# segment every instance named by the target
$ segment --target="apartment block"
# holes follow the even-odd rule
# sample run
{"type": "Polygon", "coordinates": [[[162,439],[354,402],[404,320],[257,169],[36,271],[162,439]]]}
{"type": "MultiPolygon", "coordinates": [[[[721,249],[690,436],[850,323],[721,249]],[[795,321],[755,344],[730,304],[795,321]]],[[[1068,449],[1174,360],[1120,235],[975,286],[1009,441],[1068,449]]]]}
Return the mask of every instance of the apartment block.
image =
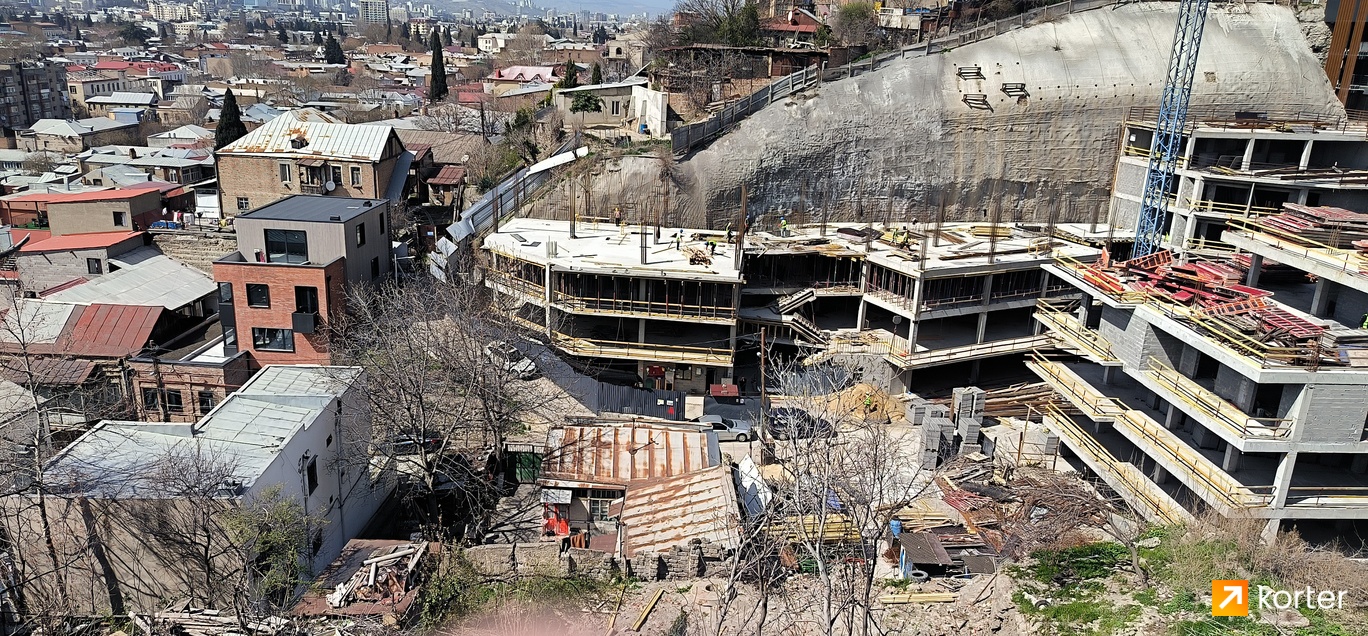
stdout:
{"type": "Polygon", "coordinates": [[[810,224],[758,229],[745,235],[740,256],[734,232],[619,224],[609,219],[584,219],[573,227],[566,221],[515,219],[483,239],[485,283],[504,298],[513,317],[540,332],[575,365],[593,370],[614,369],[657,387],[700,393],[717,384],[749,384],[747,393],[760,391],[756,352],[761,346],[811,364],[848,357],[864,367],[866,380],[898,392],[910,385],[914,374],[963,362],[965,374],[977,375],[980,361],[1053,345],[1031,316],[1038,301],[1080,296],[1079,291],[1043,271],[1053,252],[1078,262],[1095,260],[1105,229],[1076,223],[1056,227],[976,224],[840,225],[810,224]]]}
{"type": "MultiPolygon", "coordinates": [[[[1315,537],[1361,533],[1368,525],[1368,353],[1368,332],[1362,328],[1368,309],[1368,283],[1350,243],[1368,236],[1368,216],[1330,205],[1364,208],[1362,176],[1365,129],[1342,122],[1214,120],[1198,118],[1192,127],[1174,204],[1167,250],[1128,261],[1085,264],[1060,258],[1043,269],[1086,294],[1081,303],[1042,305],[1035,316],[1073,356],[1034,356],[1027,364],[1084,415],[1051,414],[1048,419],[1069,454],[1151,521],[1175,524],[1203,511],[1267,520],[1265,533],[1293,528],[1315,537]]],[[[1131,177],[1147,141],[1139,135],[1119,159],[1115,206],[1131,204],[1131,177]]],[[[1144,132],[1143,126],[1127,125],[1128,135],[1144,132]]]]}
{"type": "Polygon", "coordinates": [[[236,217],[238,250],[212,263],[219,292],[220,319],[224,329],[225,355],[248,351],[257,365],[325,363],[330,359],[326,326],[342,311],[348,285],[369,284],[394,274],[390,254],[389,205],[385,200],[296,195],[236,217]]]}

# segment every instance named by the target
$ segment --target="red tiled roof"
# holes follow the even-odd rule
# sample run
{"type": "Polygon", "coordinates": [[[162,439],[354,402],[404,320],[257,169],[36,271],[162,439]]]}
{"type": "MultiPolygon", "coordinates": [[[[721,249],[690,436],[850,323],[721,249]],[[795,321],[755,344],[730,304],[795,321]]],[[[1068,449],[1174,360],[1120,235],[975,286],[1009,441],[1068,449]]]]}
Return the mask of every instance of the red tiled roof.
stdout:
{"type": "Polygon", "coordinates": [[[132,187],[120,189],[104,190],[74,193],[61,193],[47,192],[24,195],[12,198],[10,201],[54,203],[62,203],[125,200],[146,194],[149,187],[160,188],[162,184],[155,182],[149,182],[155,185],[149,186],[132,187]]]}
{"type": "Polygon", "coordinates": [[[107,248],[133,237],[141,235],[143,232],[103,232],[99,233],[71,234],[50,238],[46,240],[30,243],[21,248],[20,253],[64,251],[87,249],[107,248]]]}
{"type": "Polygon", "coordinates": [[[98,357],[121,357],[139,352],[145,347],[164,308],[158,306],[91,304],[80,309],[80,314],[73,325],[69,323],[69,332],[64,334],[66,349],[71,355],[98,357]]]}
{"type": "Polygon", "coordinates": [[[434,185],[456,185],[463,182],[465,174],[465,168],[461,166],[446,165],[442,167],[438,173],[431,178],[427,179],[427,183],[434,185]]]}

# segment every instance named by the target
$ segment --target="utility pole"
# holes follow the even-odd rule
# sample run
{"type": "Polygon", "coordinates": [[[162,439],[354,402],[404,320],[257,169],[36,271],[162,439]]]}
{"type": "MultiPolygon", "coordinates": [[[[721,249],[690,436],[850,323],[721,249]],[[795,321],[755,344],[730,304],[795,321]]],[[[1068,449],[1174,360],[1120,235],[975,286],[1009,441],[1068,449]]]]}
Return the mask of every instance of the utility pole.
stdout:
{"type": "MultiPolygon", "coordinates": [[[[766,438],[770,438],[770,432],[767,423],[767,402],[766,379],[766,328],[762,326],[760,330],[760,350],[759,354],[760,374],[760,407],[761,433],[766,438]]],[[[762,464],[764,455],[762,452],[762,464]]]]}

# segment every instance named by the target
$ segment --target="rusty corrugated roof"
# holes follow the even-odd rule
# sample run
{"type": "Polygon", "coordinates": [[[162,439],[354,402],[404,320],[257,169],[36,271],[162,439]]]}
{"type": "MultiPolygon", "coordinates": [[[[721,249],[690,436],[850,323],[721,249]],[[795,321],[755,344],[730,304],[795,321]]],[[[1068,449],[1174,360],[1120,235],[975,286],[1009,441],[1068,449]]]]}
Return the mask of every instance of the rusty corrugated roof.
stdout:
{"type": "Polygon", "coordinates": [[[621,517],[624,553],[628,558],[640,552],[663,552],[698,538],[733,550],[740,545],[740,511],[729,466],[719,465],[700,471],[654,480],[645,484],[628,486],[621,517]]]}
{"type": "Polygon", "coordinates": [[[103,357],[122,357],[139,352],[146,346],[163,309],[159,306],[92,304],[79,309],[80,314],[73,324],[68,323],[68,331],[59,341],[68,353],[78,356],[103,357]]]}
{"type": "Polygon", "coordinates": [[[634,424],[621,426],[568,426],[550,429],[540,484],[564,487],[587,487],[621,485],[684,474],[715,466],[721,461],[709,434],[694,429],[634,424]]]}

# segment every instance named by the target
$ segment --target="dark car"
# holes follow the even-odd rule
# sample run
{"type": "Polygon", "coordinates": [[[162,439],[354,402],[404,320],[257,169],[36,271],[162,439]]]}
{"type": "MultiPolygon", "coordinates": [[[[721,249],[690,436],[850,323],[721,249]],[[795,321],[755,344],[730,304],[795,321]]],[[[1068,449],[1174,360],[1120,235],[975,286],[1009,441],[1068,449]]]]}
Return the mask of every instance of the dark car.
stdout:
{"type": "Polygon", "coordinates": [[[435,452],[442,446],[443,438],[437,435],[420,436],[407,434],[395,434],[386,439],[382,447],[393,456],[415,455],[421,452],[430,454],[435,452]]]}
{"type": "Polygon", "coordinates": [[[804,410],[791,407],[781,407],[772,409],[767,413],[766,422],[771,436],[777,439],[799,439],[823,437],[828,438],[837,436],[835,428],[830,422],[816,417],[804,410]]]}

